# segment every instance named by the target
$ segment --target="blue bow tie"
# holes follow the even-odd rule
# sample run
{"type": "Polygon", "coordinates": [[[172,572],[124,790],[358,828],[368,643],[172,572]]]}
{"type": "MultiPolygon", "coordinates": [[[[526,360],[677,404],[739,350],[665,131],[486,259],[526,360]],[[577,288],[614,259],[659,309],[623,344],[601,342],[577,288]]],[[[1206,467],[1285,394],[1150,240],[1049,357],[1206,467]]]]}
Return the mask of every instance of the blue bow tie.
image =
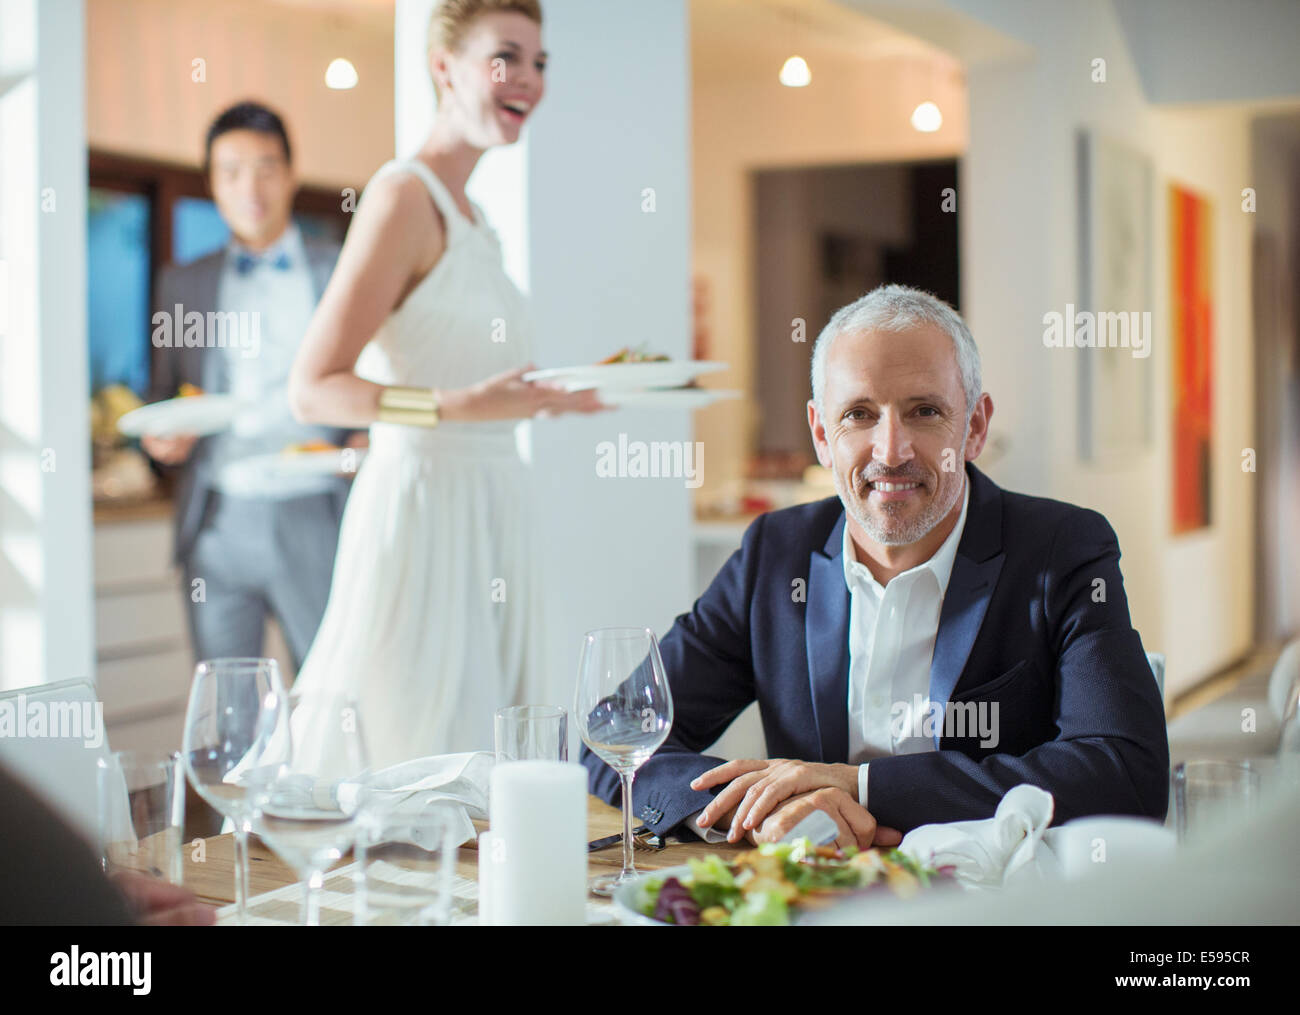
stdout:
{"type": "Polygon", "coordinates": [[[287,253],[281,252],[273,259],[244,252],[239,252],[236,257],[235,267],[238,274],[242,276],[247,274],[260,264],[267,264],[276,270],[287,271],[291,266],[291,261],[287,253]]]}

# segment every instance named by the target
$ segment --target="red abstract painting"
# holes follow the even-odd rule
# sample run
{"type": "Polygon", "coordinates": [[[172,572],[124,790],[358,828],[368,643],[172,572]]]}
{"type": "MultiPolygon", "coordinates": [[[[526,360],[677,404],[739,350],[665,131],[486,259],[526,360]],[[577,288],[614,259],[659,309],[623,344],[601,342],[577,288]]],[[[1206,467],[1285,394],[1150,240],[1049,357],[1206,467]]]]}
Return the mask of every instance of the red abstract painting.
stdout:
{"type": "Polygon", "coordinates": [[[1169,186],[1170,284],[1170,335],[1172,343],[1173,450],[1172,531],[1175,535],[1208,526],[1211,522],[1213,346],[1212,340],[1213,308],[1211,286],[1211,211],[1209,201],[1178,185],[1169,186]]]}

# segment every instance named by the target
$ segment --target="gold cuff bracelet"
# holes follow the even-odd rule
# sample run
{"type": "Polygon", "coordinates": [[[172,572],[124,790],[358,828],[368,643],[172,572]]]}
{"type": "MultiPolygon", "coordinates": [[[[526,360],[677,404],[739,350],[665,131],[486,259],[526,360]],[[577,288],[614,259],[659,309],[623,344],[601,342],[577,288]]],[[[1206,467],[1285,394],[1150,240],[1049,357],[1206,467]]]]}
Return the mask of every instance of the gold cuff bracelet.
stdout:
{"type": "Polygon", "coordinates": [[[378,417],[378,422],[429,427],[436,427],[439,422],[439,410],[437,398],[434,389],[396,386],[384,387],[380,395],[378,417]]]}

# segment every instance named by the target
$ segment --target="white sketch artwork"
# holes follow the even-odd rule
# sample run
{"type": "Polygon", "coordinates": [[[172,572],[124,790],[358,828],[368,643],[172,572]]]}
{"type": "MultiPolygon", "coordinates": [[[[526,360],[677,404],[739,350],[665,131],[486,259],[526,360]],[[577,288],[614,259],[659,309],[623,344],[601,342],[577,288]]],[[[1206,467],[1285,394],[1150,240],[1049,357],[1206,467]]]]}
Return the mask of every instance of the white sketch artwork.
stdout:
{"type": "MultiPolygon", "coordinates": [[[[1153,174],[1150,161],[1139,152],[1092,131],[1079,134],[1080,307],[1096,314],[1132,314],[1135,322],[1151,321],[1152,203],[1153,174]]],[[[1136,357],[1131,348],[1106,346],[1098,328],[1099,347],[1079,350],[1080,455],[1084,460],[1103,462],[1144,448],[1152,441],[1153,425],[1151,356],[1136,357]]],[[[1143,335],[1149,355],[1153,335],[1143,335]]]]}

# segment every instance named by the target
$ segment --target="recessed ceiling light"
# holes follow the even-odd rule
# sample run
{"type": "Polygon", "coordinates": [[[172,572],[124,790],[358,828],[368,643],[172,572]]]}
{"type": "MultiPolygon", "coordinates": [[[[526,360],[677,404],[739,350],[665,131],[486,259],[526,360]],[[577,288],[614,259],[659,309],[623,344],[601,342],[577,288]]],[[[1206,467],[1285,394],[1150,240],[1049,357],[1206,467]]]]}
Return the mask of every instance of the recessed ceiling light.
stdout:
{"type": "Polygon", "coordinates": [[[942,125],[943,120],[941,112],[935,103],[926,100],[916,107],[911,116],[911,124],[918,132],[934,132],[939,130],[942,125]]]}
{"type": "Polygon", "coordinates": [[[803,87],[809,85],[811,78],[810,70],[806,62],[802,57],[795,55],[786,60],[780,72],[779,79],[782,84],[788,87],[803,87]]]}
{"type": "Polygon", "coordinates": [[[355,87],[359,81],[357,72],[353,64],[345,58],[336,58],[329,64],[325,76],[325,83],[329,88],[337,90],[347,90],[355,87]]]}

